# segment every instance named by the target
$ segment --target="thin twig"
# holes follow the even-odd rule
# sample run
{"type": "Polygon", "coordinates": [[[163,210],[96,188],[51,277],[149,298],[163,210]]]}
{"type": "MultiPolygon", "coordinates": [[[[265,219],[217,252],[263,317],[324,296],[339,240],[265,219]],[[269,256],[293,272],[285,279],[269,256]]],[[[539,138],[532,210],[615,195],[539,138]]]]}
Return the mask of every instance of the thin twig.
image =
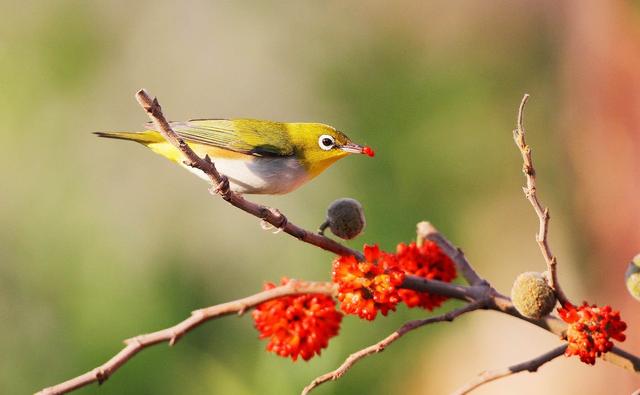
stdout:
{"type": "MultiPolygon", "coordinates": [[[[482,300],[489,294],[490,302],[489,309],[510,315],[515,318],[528,322],[552,333],[561,338],[565,338],[567,326],[565,322],[552,315],[548,315],[539,319],[533,319],[522,316],[514,306],[509,297],[503,295],[497,291],[485,280],[475,273],[476,278],[480,278],[478,285],[473,285],[468,287],[431,280],[425,280],[408,275],[401,287],[423,292],[428,292],[438,295],[447,296],[463,300],[472,301],[482,300]]],[[[474,269],[458,248],[451,243],[442,235],[437,232],[429,231],[429,226],[420,224],[418,234],[439,235],[432,239],[459,267],[465,267],[469,268],[468,276],[473,280],[474,269]]],[[[636,356],[617,347],[613,347],[609,352],[603,355],[602,359],[615,365],[636,373],[640,373],[640,357],[636,356]]]]}
{"type": "Polygon", "coordinates": [[[640,358],[616,346],[614,346],[611,350],[602,356],[602,359],[632,372],[640,373],[640,358]]]}
{"type": "Polygon", "coordinates": [[[226,303],[209,307],[192,312],[191,316],[179,323],[171,327],[151,333],[137,336],[123,341],[126,345],[121,351],[102,365],[77,377],[51,387],[42,390],[36,395],[44,395],[63,394],[95,382],[101,383],[108,379],[114,372],[139,352],[146,348],[166,341],[171,345],[175,344],[178,339],[186,333],[209,320],[236,313],[240,314],[260,304],[272,299],[289,295],[310,293],[319,294],[334,295],[336,291],[335,284],[328,282],[306,282],[291,280],[287,284],[255,294],[251,296],[226,303]]]}
{"type": "Polygon", "coordinates": [[[427,239],[437,244],[443,252],[453,260],[457,267],[469,284],[474,285],[488,284],[473,268],[466,258],[462,250],[454,246],[429,222],[424,221],[417,224],[418,243],[421,243],[421,239],[427,239]]]}
{"type": "Polygon", "coordinates": [[[436,295],[444,296],[469,302],[481,299],[488,293],[487,287],[479,286],[468,286],[457,284],[449,283],[437,280],[431,280],[421,277],[413,275],[405,275],[405,278],[400,287],[401,288],[413,290],[419,292],[425,292],[436,295]]]}
{"type": "Polygon", "coordinates": [[[520,314],[515,307],[509,297],[498,293],[496,293],[492,299],[492,304],[489,309],[506,314],[518,319],[522,320],[539,327],[555,335],[559,338],[564,339],[566,336],[567,325],[564,321],[553,315],[548,315],[538,319],[531,319],[520,314]]]}
{"type": "Polygon", "coordinates": [[[557,259],[552,252],[548,242],[548,226],[550,217],[548,208],[543,207],[537,195],[536,180],[536,172],[532,160],[531,150],[525,140],[525,132],[523,120],[525,105],[530,95],[525,94],[519,107],[517,119],[517,127],[513,132],[515,142],[521,153],[523,160],[523,169],[526,179],[526,185],[523,189],[525,195],[533,207],[539,219],[539,228],[536,239],[547,265],[549,286],[554,290],[559,303],[563,306],[570,301],[562,290],[557,277],[557,259]]]}
{"type": "MultiPolygon", "coordinates": [[[[148,334],[135,337],[126,341],[127,346],[103,365],[77,377],[60,384],[42,390],[37,394],[63,394],[95,382],[103,382],[138,352],[149,346],[163,342],[174,344],[179,338],[192,329],[211,319],[235,313],[243,313],[258,304],[271,299],[292,294],[307,293],[317,293],[334,294],[334,286],[330,283],[298,282],[293,281],[285,285],[239,300],[194,311],[191,317],[169,328],[148,334]]],[[[567,325],[561,320],[551,315],[537,320],[526,318],[519,314],[508,297],[492,291],[488,285],[472,286],[446,283],[435,280],[429,280],[414,276],[407,276],[403,288],[445,296],[471,302],[468,306],[483,300],[487,301],[484,307],[529,322],[562,338],[567,325]]],[[[603,359],[613,364],[636,373],[640,373],[640,358],[615,346],[611,351],[603,355],[603,359]]],[[[430,320],[438,317],[425,319],[430,320]]],[[[412,321],[420,322],[425,320],[412,321]]]]}
{"type": "Polygon", "coordinates": [[[420,320],[409,321],[386,338],[377,343],[351,354],[340,367],[335,370],[318,377],[302,390],[302,395],[306,395],[316,387],[328,381],[336,380],[343,376],[351,367],[360,360],[370,355],[382,352],[391,344],[407,333],[413,330],[429,324],[446,321],[450,322],[462,315],[483,308],[487,305],[487,300],[482,300],[470,303],[460,308],[453,310],[441,315],[420,320]]]}
{"type": "Polygon", "coordinates": [[[565,344],[553,349],[533,359],[506,368],[482,372],[477,378],[454,392],[452,395],[462,395],[467,394],[478,387],[495,380],[509,376],[524,371],[535,372],[544,364],[562,355],[566,349],[567,345],[565,344]]]}
{"type": "Polygon", "coordinates": [[[190,148],[188,144],[175,133],[162,113],[161,107],[157,99],[152,99],[145,90],[141,90],[136,93],[137,102],[143,107],[161,135],[185,156],[185,164],[203,171],[209,178],[212,185],[212,193],[217,194],[232,205],[263,220],[275,227],[302,241],[316,246],[339,255],[353,255],[362,261],[363,257],[361,252],[352,249],[324,236],[304,229],[288,221],[287,217],[275,209],[254,203],[245,199],[240,195],[230,190],[227,177],[218,172],[212,160],[207,156],[201,158],[190,148]]]}

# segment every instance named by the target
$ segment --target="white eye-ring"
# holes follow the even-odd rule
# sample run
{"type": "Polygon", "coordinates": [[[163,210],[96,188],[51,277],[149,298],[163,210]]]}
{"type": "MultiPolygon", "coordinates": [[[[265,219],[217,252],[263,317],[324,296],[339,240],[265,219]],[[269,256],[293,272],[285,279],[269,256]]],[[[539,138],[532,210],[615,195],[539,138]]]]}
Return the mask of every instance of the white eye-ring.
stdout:
{"type": "Polygon", "coordinates": [[[335,140],[332,136],[324,134],[319,137],[318,142],[319,145],[321,149],[326,150],[331,150],[335,145],[335,140]]]}

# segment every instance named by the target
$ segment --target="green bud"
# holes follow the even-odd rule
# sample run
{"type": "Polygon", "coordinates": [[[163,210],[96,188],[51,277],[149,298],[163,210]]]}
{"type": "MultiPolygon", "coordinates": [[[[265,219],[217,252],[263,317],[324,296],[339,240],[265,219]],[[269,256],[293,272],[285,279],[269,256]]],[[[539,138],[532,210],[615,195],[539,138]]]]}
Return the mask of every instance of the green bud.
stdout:
{"type": "Polygon", "coordinates": [[[630,294],[636,299],[640,301],[640,254],[637,254],[629,264],[628,268],[625,274],[625,280],[627,288],[630,294]]]}
{"type": "Polygon", "coordinates": [[[359,235],[364,229],[366,224],[363,207],[357,200],[349,198],[336,199],[328,208],[326,221],[320,227],[321,235],[328,226],[334,235],[347,240],[352,239],[359,235]]]}
{"type": "Polygon", "coordinates": [[[548,284],[546,280],[542,274],[535,272],[526,272],[519,275],[514,282],[511,292],[511,298],[514,305],[518,312],[527,318],[538,319],[551,313],[556,303],[556,298],[552,288],[548,284]]]}

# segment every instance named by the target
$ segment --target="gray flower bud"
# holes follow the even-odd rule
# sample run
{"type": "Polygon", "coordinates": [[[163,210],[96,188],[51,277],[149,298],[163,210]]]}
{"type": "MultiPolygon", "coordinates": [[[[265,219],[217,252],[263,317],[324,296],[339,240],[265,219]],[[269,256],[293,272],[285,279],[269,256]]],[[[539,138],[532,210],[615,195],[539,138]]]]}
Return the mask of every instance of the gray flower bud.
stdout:
{"type": "Polygon", "coordinates": [[[324,231],[328,226],[333,234],[343,239],[352,239],[359,235],[364,229],[366,224],[363,207],[357,200],[349,198],[341,198],[336,200],[328,207],[326,221],[320,227],[319,231],[322,235],[324,231]]]}

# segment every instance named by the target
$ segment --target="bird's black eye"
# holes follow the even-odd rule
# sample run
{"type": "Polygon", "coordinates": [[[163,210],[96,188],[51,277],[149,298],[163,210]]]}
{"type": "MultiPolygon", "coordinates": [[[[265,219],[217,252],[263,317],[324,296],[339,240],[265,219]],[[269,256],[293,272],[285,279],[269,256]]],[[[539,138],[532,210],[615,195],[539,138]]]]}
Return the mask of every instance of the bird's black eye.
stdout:
{"type": "Polygon", "coordinates": [[[333,137],[329,135],[321,135],[318,141],[320,148],[324,150],[329,150],[333,148],[335,144],[335,141],[333,137]]]}

